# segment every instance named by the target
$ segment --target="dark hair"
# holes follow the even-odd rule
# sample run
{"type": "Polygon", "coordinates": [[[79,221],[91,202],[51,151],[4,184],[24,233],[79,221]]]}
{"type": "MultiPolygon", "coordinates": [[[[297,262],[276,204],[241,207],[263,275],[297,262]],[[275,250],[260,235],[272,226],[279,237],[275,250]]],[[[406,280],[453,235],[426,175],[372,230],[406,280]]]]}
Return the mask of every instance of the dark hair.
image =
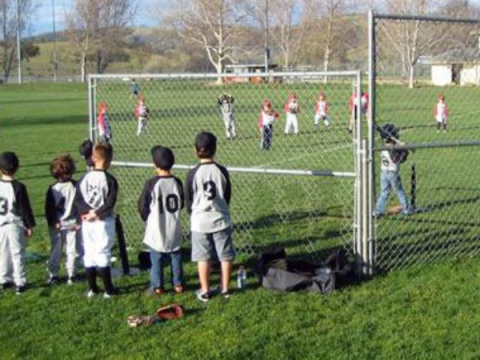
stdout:
{"type": "Polygon", "coordinates": [[[75,173],[76,169],[75,163],[72,157],[68,154],[63,154],[56,157],[51,161],[50,166],[50,172],[53,177],[59,180],[66,179],[64,178],[69,178],[75,173]]]}
{"type": "Polygon", "coordinates": [[[217,143],[217,139],[213,133],[207,132],[201,132],[197,134],[195,141],[195,146],[198,157],[202,159],[207,158],[211,158],[215,155],[216,151],[217,143]]]}
{"type": "Polygon", "coordinates": [[[93,155],[107,163],[111,162],[113,158],[113,148],[111,144],[107,142],[102,142],[95,144],[93,148],[93,155]]]}
{"type": "Polygon", "coordinates": [[[152,159],[156,167],[167,171],[171,170],[175,162],[174,152],[169,148],[160,146],[156,146],[151,149],[152,159]]]}
{"type": "Polygon", "coordinates": [[[15,174],[17,171],[19,167],[19,160],[17,156],[14,152],[5,152],[0,155],[0,171],[6,175],[10,176],[15,174]]]}
{"type": "Polygon", "coordinates": [[[91,159],[93,148],[93,142],[89,139],[85,139],[81,144],[79,148],[79,152],[81,156],[85,159],[87,166],[93,167],[93,163],[91,159]]]}

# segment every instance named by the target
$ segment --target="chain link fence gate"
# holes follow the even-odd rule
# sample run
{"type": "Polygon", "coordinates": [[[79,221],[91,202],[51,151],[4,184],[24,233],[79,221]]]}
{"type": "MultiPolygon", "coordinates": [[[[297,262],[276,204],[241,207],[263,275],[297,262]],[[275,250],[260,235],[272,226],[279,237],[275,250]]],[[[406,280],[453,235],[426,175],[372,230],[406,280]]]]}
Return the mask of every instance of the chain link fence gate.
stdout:
{"type": "MultiPolygon", "coordinates": [[[[232,189],[231,207],[235,246],[247,257],[273,246],[284,246],[292,256],[322,257],[324,251],[344,246],[352,255],[358,253],[359,202],[354,201],[359,192],[359,143],[361,129],[357,120],[353,136],[348,130],[352,115],[348,101],[361,82],[359,71],[333,73],[283,73],[238,75],[228,74],[139,75],[92,75],[89,79],[90,113],[90,133],[93,140],[98,139],[97,108],[101,102],[108,104],[115,156],[112,171],[120,183],[120,196],[117,210],[122,217],[129,246],[137,250],[142,248],[144,225],[137,213],[137,200],[147,179],[155,175],[149,150],[156,144],[171,147],[175,153],[176,163],[173,173],[185,181],[187,171],[196,163],[193,145],[195,136],[199,131],[212,131],[218,138],[217,161],[227,167],[231,173],[232,189]],[[261,104],[268,98],[281,117],[273,124],[272,150],[261,150],[258,122],[261,104]],[[223,94],[230,94],[234,99],[233,105],[237,137],[228,139],[218,98],[223,94]],[[284,106],[291,93],[297,94],[300,111],[298,115],[299,134],[285,134],[286,118],[284,106]],[[150,111],[145,131],[137,136],[137,121],[134,113],[137,97],[132,92],[137,87],[150,111]],[[329,127],[322,118],[315,126],[316,104],[320,92],[324,92],[328,103],[329,127]]],[[[188,217],[185,213],[182,218],[185,238],[184,247],[189,247],[189,228],[188,217]]]]}
{"type": "MultiPolygon", "coordinates": [[[[385,270],[478,254],[480,250],[480,186],[478,180],[480,173],[480,86],[480,21],[412,16],[397,16],[375,15],[370,13],[370,90],[372,101],[368,135],[370,168],[368,216],[371,220],[368,228],[370,243],[369,249],[371,269],[385,270]],[[377,129],[389,123],[394,124],[400,131],[400,139],[405,146],[395,145],[400,149],[408,149],[410,153],[407,161],[400,166],[400,175],[412,210],[412,215],[389,215],[372,217],[375,212],[376,202],[382,191],[380,182],[381,166],[381,151],[386,149],[379,136],[377,129]],[[440,96],[445,98],[444,104],[439,100],[440,96]]],[[[398,199],[392,190],[390,205],[398,204],[398,199]]],[[[399,210],[390,207],[390,212],[399,210]]]]}

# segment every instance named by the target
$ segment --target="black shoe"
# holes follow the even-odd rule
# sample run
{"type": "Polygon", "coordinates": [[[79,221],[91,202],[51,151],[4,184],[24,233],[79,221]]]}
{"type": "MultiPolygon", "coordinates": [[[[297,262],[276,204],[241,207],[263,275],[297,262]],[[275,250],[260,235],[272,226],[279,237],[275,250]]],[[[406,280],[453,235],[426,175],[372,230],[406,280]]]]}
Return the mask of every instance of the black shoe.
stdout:
{"type": "Polygon", "coordinates": [[[26,291],[26,285],[22,286],[18,286],[16,290],[16,295],[20,295],[26,291]]]}
{"type": "Polygon", "coordinates": [[[6,290],[13,287],[15,285],[11,282],[9,282],[1,284],[1,288],[2,290],[6,290]]]}
{"type": "Polygon", "coordinates": [[[209,302],[212,298],[212,296],[211,292],[208,292],[202,293],[201,290],[198,290],[196,294],[197,295],[197,299],[205,303],[209,302]]]}
{"type": "Polygon", "coordinates": [[[232,295],[230,291],[228,290],[223,291],[221,292],[221,296],[225,299],[229,299],[231,296],[232,295]]]}

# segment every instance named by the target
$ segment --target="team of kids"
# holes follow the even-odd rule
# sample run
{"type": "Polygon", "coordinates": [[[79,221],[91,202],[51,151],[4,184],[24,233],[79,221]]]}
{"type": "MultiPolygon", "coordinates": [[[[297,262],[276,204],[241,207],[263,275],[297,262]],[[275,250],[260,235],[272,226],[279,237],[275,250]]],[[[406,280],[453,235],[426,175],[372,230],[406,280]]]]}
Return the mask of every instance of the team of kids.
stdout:
{"type": "MultiPolygon", "coordinates": [[[[230,297],[229,287],[235,253],[232,243],[232,237],[230,213],[231,185],[227,169],[214,161],[217,145],[217,138],[207,131],[196,135],[195,148],[199,164],[189,172],[184,186],[181,180],[170,173],[175,161],[172,149],[156,145],[151,151],[156,176],[146,182],[138,203],[138,211],[146,224],[144,242],[150,249],[151,268],[150,275],[150,294],[160,295],[165,292],[163,270],[164,262],[170,258],[174,293],[183,293],[185,288],[181,251],[182,239],[180,213],[184,207],[191,216],[192,261],[197,262],[200,285],[196,295],[201,302],[208,302],[216,292],[225,298],[230,297]],[[213,261],[219,259],[221,264],[221,283],[217,290],[210,287],[210,275],[213,261]]],[[[96,279],[98,275],[103,280],[104,290],[103,297],[107,299],[118,292],[112,282],[110,266],[115,230],[114,210],[119,188],[117,181],[108,171],[113,157],[113,146],[107,142],[99,142],[93,148],[87,162],[91,169],[76,183],[72,178],[76,166],[70,155],[60,155],[51,162],[50,171],[56,182],[47,190],[45,210],[51,241],[50,257],[48,262],[49,284],[57,283],[63,247],[66,253],[67,284],[72,284],[76,279],[76,274],[82,255],[88,286],[88,298],[100,293],[96,279]]],[[[18,295],[25,291],[27,285],[26,262],[26,238],[32,236],[35,222],[26,187],[14,178],[19,166],[18,156],[11,152],[6,152],[0,155],[0,278],[2,290],[15,286],[18,295]]]]}

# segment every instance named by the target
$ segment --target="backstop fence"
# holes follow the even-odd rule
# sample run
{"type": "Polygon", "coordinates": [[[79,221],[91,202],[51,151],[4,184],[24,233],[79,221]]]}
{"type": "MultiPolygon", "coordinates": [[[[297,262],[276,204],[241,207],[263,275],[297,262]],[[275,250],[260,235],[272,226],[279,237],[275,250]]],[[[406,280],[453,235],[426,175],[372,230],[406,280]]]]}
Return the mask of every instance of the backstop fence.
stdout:
{"type": "MultiPolygon", "coordinates": [[[[374,15],[370,13],[370,53],[369,80],[372,105],[368,130],[369,157],[369,215],[370,223],[368,232],[371,269],[384,270],[478,254],[480,250],[480,186],[477,180],[480,173],[480,101],[480,22],[475,20],[413,16],[374,15]],[[387,124],[394,124],[399,130],[399,138],[394,147],[409,151],[409,157],[400,167],[400,177],[407,195],[409,210],[404,216],[400,207],[391,207],[382,214],[381,194],[388,191],[389,183],[382,179],[383,150],[389,150],[379,135],[379,130],[387,124]]],[[[399,202],[392,193],[390,205],[399,202]]]]}
{"type": "MultiPolygon", "coordinates": [[[[112,170],[120,185],[119,213],[122,217],[129,247],[136,249],[142,248],[144,225],[137,211],[137,200],[147,179],[155,176],[150,150],[155,144],[171,147],[175,153],[176,163],[173,173],[185,181],[187,172],[197,161],[193,147],[195,135],[201,131],[212,131],[218,138],[217,161],[227,167],[231,173],[232,189],[231,207],[234,242],[239,251],[248,256],[274,246],[283,246],[294,256],[320,257],[324,251],[342,247],[359,257],[366,248],[362,246],[361,221],[362,208],[360,183],[362,158],[362,129],[360,120],[363,111],[355,111],[350,102],[353,95],[361,90],[360,72],[315,73],[225,74],[137,75],[92,75],[89,79],[90,121],[90,137],[97,141],[100,135],[97,120],[100,102],[107,105],[115,154],[112,170]],[[267,98],[279,115],[269,135],[259,122],[262,104],[267,98]],[[139,126],[139,112],[134,113],[139,96],[144,99],[144,105],[150,109],[144,127],[139,126]],[[286,106],[291,94],[296,94],[299,108],[295,111],[286,106]],[[222,95],[230,96],[230,102],[220,102],[222,95]],[[328,106],[319,104],[320,93],[328,106]]],[[[189,243],[189,218],[185,213],[182,217],[186,248],[189,243]]]]}

